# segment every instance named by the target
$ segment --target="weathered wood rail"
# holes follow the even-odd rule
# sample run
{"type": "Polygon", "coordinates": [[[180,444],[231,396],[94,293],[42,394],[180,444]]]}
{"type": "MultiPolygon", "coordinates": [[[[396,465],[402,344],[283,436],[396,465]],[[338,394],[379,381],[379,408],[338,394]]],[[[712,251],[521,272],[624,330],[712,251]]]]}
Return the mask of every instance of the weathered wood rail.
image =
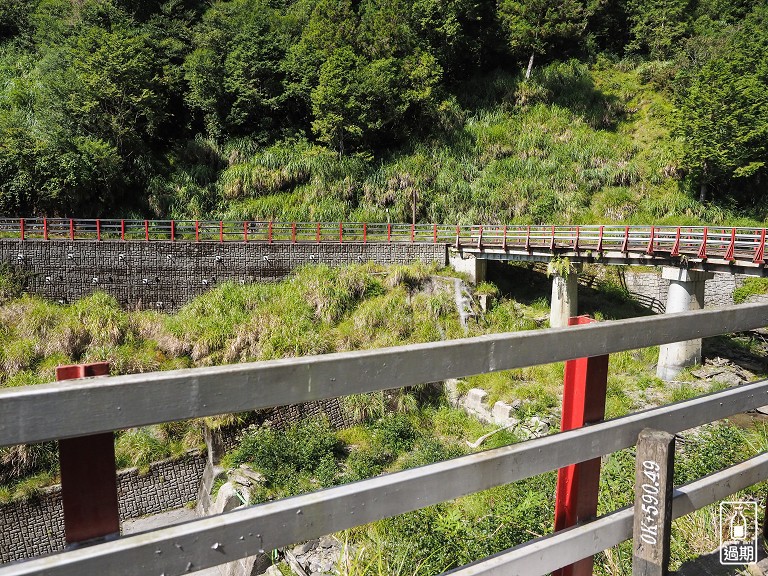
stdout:
{"type": "MultiPolygon", "coordinates": [[[[0,446],[95,434],[130,427],[295,403],[602,354],[768,326],[768,304],[749,304],[712,311],[689,312],[520,333],[502,334],[442,342],[274,361],[138,375],[107,377],[0,390],[0,446]]],[[[36,574],[79,576],[83,574],[182,574],[388,517],[595,458],[634,445],[641,430],[647,427],[674,433],[768,404],[768,379],[705,396],[546,437],[291,498],[250,507],[125,538],[1,567],[0,576],[36,574]]],[[[530,542],[456,570],[454,574],[546,574],[632,537],[633,510],[628,508],[530,542]]],[[[768,454],[764,454],[678,489],[673,494],[673,516],[680,517],[768,477],[768,454]]]]}

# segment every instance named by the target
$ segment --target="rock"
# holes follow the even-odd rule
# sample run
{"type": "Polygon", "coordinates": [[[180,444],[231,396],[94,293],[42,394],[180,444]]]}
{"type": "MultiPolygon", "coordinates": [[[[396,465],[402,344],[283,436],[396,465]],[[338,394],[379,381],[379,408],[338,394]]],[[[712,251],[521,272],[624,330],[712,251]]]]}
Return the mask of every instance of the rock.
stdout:
{"type": "Polygon", "coordinates": [[[522,406],[522,401],[519,399],[514,399],[511,405],[514,410],[519,410],[522,406]]]}
{"type": "Polygon", "coordinates": [[[502,424],[506,424],[512,417],[514,410],[513,406],[501,401],[497,401],[494,405],[492,409],[492,414],[493,418],[497,423],[502,424]]]}
{"type": "Polygon", "coordinates": [[[252,486],[252,481],[244,476],[236,472],[229,475],[229,479],[234,482],[243,486],[252,486]]]}
{"type": "Polygon", "coordinates": [[[239,470],[240,473],[247,477],[251,480],[256,483],[265,483],[265,477],[260,473],[254,470],[250,467],[245,464],[241,464],[239,470]]]}
{"type": "Polygon", "coordinates": [[[302,544],[296,546],[292,549],[292,553],[297,556],[303,555],[310,551],[318,545],[318,540],[314,539],[302,544]]]}
{"type": "Polygon", "coordinates": [[[729,371],[723,371],[712,378],[712,380],[725,384],[730,387],[739,386],[745,382],[742,378],[733,372],[729,371]]]}
{"type": "Polygon", "coordinates": [[[282,573],[278,567],[274,565],[268,567],[266,571],[262,574],[265,576],[282,576],[282,573]]]}
{"type": "Polygon", "coordinates": [[[330,536],[322,536],[319,541],[319,548],[328,548],[337,547],[338,541],[334,537],[330,536]]]}
{"type": "Polygon", "coordinates": [[[479,411],[483,411],[487,410],[487,400],[488,394],[484,390],[477,388],[473,388],[468,391],[465,403],[467,408],[479,411]]]}

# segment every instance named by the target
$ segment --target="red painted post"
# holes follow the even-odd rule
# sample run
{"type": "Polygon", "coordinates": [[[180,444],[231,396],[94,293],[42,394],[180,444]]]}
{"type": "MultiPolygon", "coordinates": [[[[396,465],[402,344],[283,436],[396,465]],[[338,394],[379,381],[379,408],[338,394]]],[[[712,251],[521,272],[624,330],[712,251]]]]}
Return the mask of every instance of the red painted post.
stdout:
{"type": "Polygon", "coordinates": [[[101,239],[101,228],[100,219],[97,219],[96,221],[97,241],[100,241],[101,239]]]}
{"type": "Polygon", "coordinates": [[[574,243],[574,251],[579,252],[579,244],[580,230],[580,226],[576,226],[576,231],[574,243]]]}
{"type": "Polygon", "coordinates": [[[415,242],[414,241],[415,235],[415,223],[412,223],[411,232],[411,243],[415,242]]]}
{"type": "Polygon", "coordinates": [[[43,221],[43,228],[44,240],[48,241],[48,229],[47,218],[44,218],[43,221]]]}
{"type": "Polygon", "coordinates": [[[503,239],[502,248],[505,252],[507,249],[507,225],[504,225],[503,230],[503,239]]]}
{"type": "MultiPolygon", "coordinates": [[[[119,534],[120,529],[114,444],[114,432],[59,440],[59,451],[65,534],[66,544],[72,544],[119,534]]],[[[56,370],[56,379],[60,381],[109,374],[109,362],[99,362],[90,364],[59,366],[56,370]]]]}
{"type": "Polygon", "coordinates": [[[650,232],[650,236],[646,251],[647,254],[652,255],[654,254],[655,226],[651,226],[650,232]]]}
{"type": "Polygon", "coordinates": [[[23,242],[25,239],[25,223],[24,218],[20,218],[20,238],[23,242]]]}
{"type": "Polygon", "coordinates": [[[483,228],[482,224],[479,227],[479,232],[478,236],[477,247],[478,249],[482,249],[483,228]]]}
{"type": "Polygon", "coordinates": [[[296,243],[296,225],[295,221],[292,225],[291,239],[292,243],[296,243]]]}
{"type": "Polygon", "coordinates": [[[197,219],[195,222],[195,241],[198,242],[199,242],[199,222],[197,219]]]}
{"type": "Polygon", "coordinates": [[[436,244],[437,242],[437,235],[438,233],[437,228],[437,224],[434,224],[433,227],[433,243],[436,244]]]}
{"type": "Polygon", "coordinates": [[[387,226],[387,242],[390,243],[391,241],[391,223],[388,223],[387,226]]]}
{"type": "Polygon", "coordinates": [[[703,260],[707,258],[707,244],[708,228],[704,226],[703,233],[703,238],[702,243],[698,252],[697,257],[703,260]]]}
{"type": "Polygon", "coordinates": [[[677,227],[675,239],[670,255],[671,257],[675,257],[679,256],[680,241],[681,235],[681,228],[677,227]]]}
{"type": "Polygon", "coordinates": [[[224,239],[223,225],[223,221],[220,221],[219,224],[220,239],[220,243],[223,243],[224,239]]]}
{"type": "Polygon", "coordinates": [[[173,220],[172,219],[170,223],[170,227],[171,241],[174,242],[175,240],[175,221],[173,220]]]}
{"type": "Polygon", "coordinates": [[[270,220],[268,223],[268,243],[272,244],[273,238],[273,222],[270,220]]]}
{"type": "Polygon", "coordinates": [[[321,224],[318,222],[316,226],[316,242],[319,243],[321,242],[321,224]]]}
{"type": "Polygon", "coordinates": [[[248,222],[246,221],[244,221],[243,225],[244,243],[247,243],[248,241],[248,222]]]}
{"type": "Polygon", "coordinates": [[[339,242],[340,244],[343,243],[343,222],[339,222],[339,242]]]}
{"type": "Polygon", "coordinates": [[[75,235],[74,220],[72,219],[70,219],[70,237],[71,241],[74,241],[75,239],[75,235]]]}
{"type": "Polygon", "coordinates": [[[551,227],[551,234],[550,251],[554,251],[555,247],[555,227],[553,224],[551,227]]]}
{"type": "Polygon", "coordinates": [[[363,223],[363,243],[367,243],[367,223],[363,223]]]}
{"type": "Polygon", "coordinates": [[[457,225],[456,228],[456,248],[457,250],[460,249],[460,225],[457,225]]]}
{"type": "Polygon", "coordinates": [[[734,251],[735,253],[735,245],[736,229],[732,227],[730,243],[727,250],[724,259],[728,261],[735,261],[734,251]]]}
{"type": "Polygon", "coordinates": [[[766,228],[762,229],[759,244],[755,250],[755,254],[753,258],[753,263],[760,264],[764,264],[764,251],[766,236],[766,228]]]}
{"type": "Polygon", "coordinates": [[[145,220],[144,222],[145,234],[145,240],[148,241],[149,241],[149,229],[148,220],[145,220]]]}
{"type": "Polygon", "coordinates": [[[121,240],[124,241],[125,241],[125,220],[123,219],[121,219],[121,240]]]}
{"type": "Polygon", "coordinates": [[[602,224],[599,228],[599,235],[597,249],[598,253],[603,251],[603,241],[604,227],[602,224]]]}
{"type": "Polygon", "coordinates": [[[630,229],[629,226],[625,226],[625,233],[623,242],[621,250],[623,252],[628,252],[629,246],[629,233],[630,229]]]}
{"type": "MultiPolygon", "coordinates": [[[[565,369],[561,432],[604,420],[607,385],[608,355],[576,359],[565,362],[565,369]]],[[[596,516],[600,470],[600,457],[559,469],[556,493],[555,516],[555,531],[561,530],[596,516]]],[[[593,558],[589,557],[553,572],[553,576],[592,576],[593,558]]],[[[569,326],[579,325],[594,322],[588,315],[569,318],[569,326]]]]}
{"type": "Polygon", "coordinates": [[[527,225],[526,237],[525,246],[526,251],[530,252],[531,250],[530,237],[530,225],[527,225]]]}

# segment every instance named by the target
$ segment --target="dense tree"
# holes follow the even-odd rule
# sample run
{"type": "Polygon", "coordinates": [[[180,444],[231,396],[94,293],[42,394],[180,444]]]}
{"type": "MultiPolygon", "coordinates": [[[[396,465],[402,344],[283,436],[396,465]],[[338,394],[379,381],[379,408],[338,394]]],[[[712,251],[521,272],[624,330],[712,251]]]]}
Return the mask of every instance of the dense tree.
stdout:
{"type": "Polygon", "coordinates": [[[762,195],[768,173],[768,7],[761,7],[754,10],[744,23],[726,30],[723,42],[718,45],[718,53],[714,55],[699,68],[690,72],[691,78],[679,96],[679,131],[684,143],[683,166],[699,189],[700,200],[706,200],[711,190],[721,195],[730,194],[743,201],[762,195]]]}
{"type": "Polygon", "coordinates": [[[526,78],[530,77],[535,57],[548,54],[553,58],[563,58],[583,47],[589,13],[586,4],[578,0],[499,0],[499,12],[506,26],[510,46],[514,55],[529,55],[526,78]]]}
{"type": "Polygon", "coordinates": [[[681,39],[689,32],[692,12],[689,0],[629,0],[628,5],[630,15],[632,39],[629,46],[633,50],[646,52],[656,59],[666,59],[672,57],[681,39]]]}

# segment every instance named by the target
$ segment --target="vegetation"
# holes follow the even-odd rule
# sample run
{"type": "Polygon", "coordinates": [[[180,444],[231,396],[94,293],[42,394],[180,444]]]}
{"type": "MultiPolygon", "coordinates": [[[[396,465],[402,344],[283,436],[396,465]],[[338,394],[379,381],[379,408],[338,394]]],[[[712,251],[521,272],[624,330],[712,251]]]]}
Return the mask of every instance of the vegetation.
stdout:
{"type": "Polygon", "coordinates": [[[763,220],[766,206],[760,200],[766,177],[766,10],[765,3],[661,0],[587,2],[582,0],[420,1],[184,0],[141,2],[117,0],[8,0],[0,10],[0,212],[6,215],[80,215],[318,219],[535,222],[652,221],[735,223],[763,220]]]}

